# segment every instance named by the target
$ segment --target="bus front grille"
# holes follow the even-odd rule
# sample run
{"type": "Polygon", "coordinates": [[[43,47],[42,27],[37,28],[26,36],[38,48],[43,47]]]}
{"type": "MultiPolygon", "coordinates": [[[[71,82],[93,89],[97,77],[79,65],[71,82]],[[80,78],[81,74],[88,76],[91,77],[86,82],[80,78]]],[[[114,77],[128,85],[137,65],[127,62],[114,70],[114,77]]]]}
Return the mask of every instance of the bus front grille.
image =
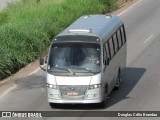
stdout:
{"type": "Polygon", "coordinates": [[[67,85],[62,85],[58,87],[60,88],[59,89],[61,93],[63,99],[71,99],[69,100],[73,99],[74,100],[79,99],[83,99],[85,95],[86,89],[87,91],[87,86],[83,85],[73,85],[75,86],[67,85]]]}

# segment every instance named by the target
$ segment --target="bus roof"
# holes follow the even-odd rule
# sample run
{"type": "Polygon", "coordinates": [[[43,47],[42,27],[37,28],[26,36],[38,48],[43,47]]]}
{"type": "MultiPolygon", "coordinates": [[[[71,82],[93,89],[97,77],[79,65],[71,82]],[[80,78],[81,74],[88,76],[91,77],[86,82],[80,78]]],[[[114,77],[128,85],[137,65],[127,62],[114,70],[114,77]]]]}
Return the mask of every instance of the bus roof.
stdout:
{"type": "Polygon", "coordinates": [[[123,23],[120,17],[113,15],[102,15],[98,14],[100,15],[90,15],[82,16],[73,23],[63,31],[55,37],[64,36],[71,36],[78,35],[91,36],[95,36],[99,38],[103,43],[104,38],[108,38],[119,26],[123,24],[123,23]]]}

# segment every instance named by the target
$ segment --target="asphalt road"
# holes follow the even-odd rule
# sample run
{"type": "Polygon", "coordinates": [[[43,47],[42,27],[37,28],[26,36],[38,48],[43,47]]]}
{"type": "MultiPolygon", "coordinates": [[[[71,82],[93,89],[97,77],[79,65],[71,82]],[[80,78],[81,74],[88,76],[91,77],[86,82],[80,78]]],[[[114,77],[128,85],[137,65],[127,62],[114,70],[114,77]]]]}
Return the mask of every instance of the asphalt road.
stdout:
{"type": "MultiPolygon", "coordinates": [[[[86,110],[91,111],[89,110],[116,111],[160,111],[160,76],[160,23],[159,25],[160,17],[160,0],[142,0],[137,4],[129,9],[123,14],[121,16],[125,24],[128,42],[127,45],[127,66],[125,74],[123,76],[123,81],[121,87],[119,91],[113,91],[110,95],[108,100],[107,109],[99,109],[95,107],[91,106],[87,107],[88,106],[61,106],[57,109],[51,109],[47,102],[47,96],[45,86],[45,80],[43,71],[40,71],[26,78],[21,78],[15,82],[15,88],[7,94],[0,98],[0,110],[15,110],[20,111],[25,110],[38,111],[43,110],[43,111],[66,110],[86,110]]],[[[84,117],[78,118],[73,118],[53,118],[62,120],[64,119],[73,120],[81,120],[86,119],[90,120],[95,118],[86,118],[84,117]]],[[[107,120],[113,120],[117,119],[122,120],[128,119],[126,118],[97,118],[100,120],[104,119],[107,120]]],[[[160,118],[142,118],[139,120],[160,120],[160,118]]],[[[128,118],[130,120],[136,120],[139,118],[128,118]]],[[[46,118],[47,120],[51,120],[52,118],[46,118]]]]}

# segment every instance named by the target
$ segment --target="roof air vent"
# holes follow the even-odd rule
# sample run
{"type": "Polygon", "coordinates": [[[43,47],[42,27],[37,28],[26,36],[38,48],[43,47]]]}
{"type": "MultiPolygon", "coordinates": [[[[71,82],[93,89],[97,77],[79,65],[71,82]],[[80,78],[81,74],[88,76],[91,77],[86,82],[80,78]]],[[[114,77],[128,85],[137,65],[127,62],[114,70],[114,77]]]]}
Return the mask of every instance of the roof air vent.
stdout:
{"type": "Polygon", "coordinates": [[[91,33],[93,31],[90,29],[73,29],[68,31],[71,33],[91,33]]]}
{"type": "Polygon", "coordinates": [[[90,15],[85,15],[84,17],[85,19],[90,17],[88,16],[90,15]]]}
{"type": "Polygon", "coordinates": [[[106,14],[106,18],[111,18],[112,16],[113,15],[106,14]]]}

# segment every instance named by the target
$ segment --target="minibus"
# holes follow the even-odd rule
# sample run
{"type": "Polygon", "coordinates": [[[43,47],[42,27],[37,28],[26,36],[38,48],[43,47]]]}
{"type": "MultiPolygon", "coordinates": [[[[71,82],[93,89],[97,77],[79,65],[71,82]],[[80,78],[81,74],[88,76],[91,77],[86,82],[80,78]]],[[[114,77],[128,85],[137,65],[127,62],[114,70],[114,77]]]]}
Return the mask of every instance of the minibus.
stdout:
{"type": "Polygon", "coordinates": [[[125,31],[124,24],[120,17],[113,15],[97,14],[95,15],[86,15],[82,16],[78,19],[56,36],[53,39],[49,49],[48,55],[44,57],[40,57],[40,66],[46,73],[46,82],[48,98],[49,106],[53,107],[57,104],[86,104],[95,103],[103,106],[104,108],[106,105],[107,96],[112,92],[113,88],[119,89],[123,71],[126,66],[126,36],[125,31]]]}

